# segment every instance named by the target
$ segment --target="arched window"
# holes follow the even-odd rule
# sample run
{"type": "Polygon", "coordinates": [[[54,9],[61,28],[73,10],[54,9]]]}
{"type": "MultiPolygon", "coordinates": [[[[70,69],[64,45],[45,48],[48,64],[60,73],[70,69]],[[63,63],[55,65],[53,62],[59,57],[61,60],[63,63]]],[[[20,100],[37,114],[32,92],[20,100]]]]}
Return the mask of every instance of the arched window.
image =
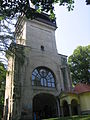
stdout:
{"type": "Polygon", "coordinates": [[[32,73],[32,85],[37,86],[51,87],[55,87],[55,80],[54,75],[52,71],[45,67],[39,67],[35,69],[34,70],[32,73]]]}

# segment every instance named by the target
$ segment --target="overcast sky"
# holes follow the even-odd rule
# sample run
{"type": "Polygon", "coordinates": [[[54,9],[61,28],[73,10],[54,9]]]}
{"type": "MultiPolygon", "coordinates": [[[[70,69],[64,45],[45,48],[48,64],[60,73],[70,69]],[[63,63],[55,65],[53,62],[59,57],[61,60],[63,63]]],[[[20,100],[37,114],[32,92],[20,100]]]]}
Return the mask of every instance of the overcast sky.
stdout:
{"type": "Polygon", "coordinates": [[[86,4],[85,0],[75,0],[75,2],[74,6],[75,6],[73,11],[68,12],[67,8],[62,6],[63,7],[56,5],[55,10],[57,21],[56,19],[57,23],[57,27],[58,27],[56,31],[56,38],[57,48],[59,53],[62,54],[69,56],[73,53],[73,51],[77,46],[82,45],[80,46],[85,46],[89,44],[90,44],[90,5],[86,5],[86,4]]]}

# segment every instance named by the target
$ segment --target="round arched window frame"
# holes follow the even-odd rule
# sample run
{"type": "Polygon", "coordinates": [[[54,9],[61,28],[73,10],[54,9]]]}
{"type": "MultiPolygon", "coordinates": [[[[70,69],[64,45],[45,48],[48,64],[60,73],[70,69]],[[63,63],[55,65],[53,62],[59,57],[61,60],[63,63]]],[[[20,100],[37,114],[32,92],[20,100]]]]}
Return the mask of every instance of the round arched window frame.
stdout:
{"type": "Polygon", "coordinates": [[[35,69],[34,69],[32,73],[32,84],[33,86],[37,86],[50,87],[55,88],[55,77],[53,72],[49,69],[45,67],[39,67],[35,69]]]}

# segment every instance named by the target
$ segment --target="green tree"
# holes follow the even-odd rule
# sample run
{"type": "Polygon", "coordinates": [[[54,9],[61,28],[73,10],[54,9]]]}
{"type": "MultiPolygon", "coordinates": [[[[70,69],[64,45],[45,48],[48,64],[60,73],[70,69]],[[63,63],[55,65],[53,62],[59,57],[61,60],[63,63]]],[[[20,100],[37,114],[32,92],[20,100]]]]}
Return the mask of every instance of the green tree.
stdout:
{"type": "Polygon", "coordinates": [[[1,18],[0,19],[2,19],[8,17],[13,17],[18,13],[24,14],[27,18],[33,17],[37,11],[39,12],[41,11],[50,12],[51,16],[54,17],[54,4],[56,3],[60,3],[60,5],[65,5],[66,3],[68,10],[72,10],[73,9],[73,5],[74,1],[72,0],[0,0],[0,6],[1,4],[0,13],[1,18]],[[31,8],[31,3],[36,6],[37,6],[37,10],[36,11],[32,9],[31,8]]]}
{"type": "Polygon", "coordinates": [[[15,29],[15,22],[13,21],[15,21],[13,17],[13,19],[9,18],[8,20],[8,18],[6,19],[4,21],[4,19],[0,21],[0,62],[3,62],[5,64],[6,63],[7,65],[7,59],[5,58],[5,54],[7,50],[8,50],[8,54],[10,50],[8,48],[11,46],[10,45],[12,42],[15,43],[15,33],[14,35],[15,29]]]}
{"type": "Polygon", "coordinates": [[[6,74],[6,70],[3,63],[0,63],[0,120],[2,118],[3,110],[4,102],[5,88],[6,74]]]}
{"type": "Polygon", "coordinates": [[[86,0],[86,4],[89,5],[90,4],[90,0],[86,0]]]}
{"type": "Polygon", "coordinates": [[[86,46],[85,47],[83,46],[78,46],[74,51],[72,55],[68,58],[68,62],[70,69],[72,78],[73,84],[76,84],[80,82],[83,83],[87,83],[85,84],[90,83],[90,45],[86,46]]]}

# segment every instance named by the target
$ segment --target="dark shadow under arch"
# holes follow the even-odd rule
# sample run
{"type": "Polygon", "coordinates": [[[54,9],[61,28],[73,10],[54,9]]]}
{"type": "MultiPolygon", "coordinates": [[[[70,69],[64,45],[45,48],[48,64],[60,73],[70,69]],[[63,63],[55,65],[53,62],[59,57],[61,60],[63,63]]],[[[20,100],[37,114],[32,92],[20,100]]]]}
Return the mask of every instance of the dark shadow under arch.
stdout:
{"type": "Polygon", "coordinates": [[[71,102],[72,115],[78,115],[78,103],[76,99],[73,99],[71,102]]]}
{"type": "Polygon", "coordinates": [[[65,116],[69,116],[69,108],[68,104],[66,100],[64,100],[63,103],[63,115],[65,116]]]}
{"type": "Polygon", "coordinates": [[[44,93],[43,93],[36,95],[33,99],[33,117],[37,119],[36,120],[46,119],[49,118],[56,117],[57,115],[57,105],[55,97],[53,95],[44,93]]]}

